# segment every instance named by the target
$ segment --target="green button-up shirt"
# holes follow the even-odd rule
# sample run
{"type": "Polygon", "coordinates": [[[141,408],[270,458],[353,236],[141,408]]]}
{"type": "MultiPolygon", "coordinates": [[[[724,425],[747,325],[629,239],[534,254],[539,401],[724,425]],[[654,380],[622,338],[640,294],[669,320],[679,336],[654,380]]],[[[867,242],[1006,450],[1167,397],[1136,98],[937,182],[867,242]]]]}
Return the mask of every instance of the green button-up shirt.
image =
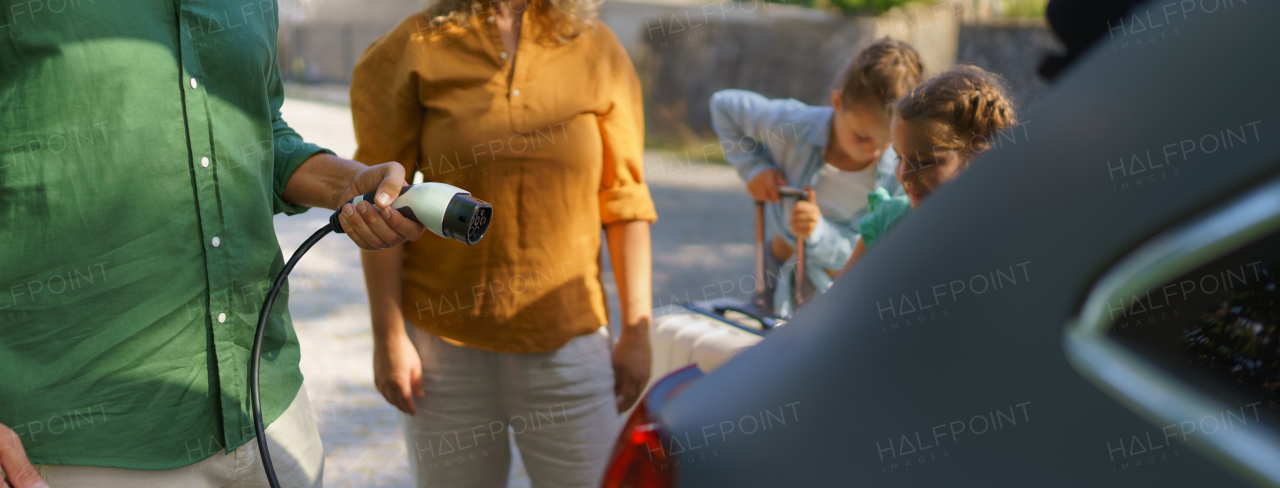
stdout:
{"type": "MultiPolygon", "coordinates": [[[[276,58],[278,11],[274,0],[0,0],[0,421],[17,431],[33,463],[159,469],[183,466],[242,445],[254,437],[246,388],[248,355],[261,302],[283,260],[273,228],[272,214],[303,211],[280,198],[289,177],[308,157],[324,149],[305,143],[280,117],[283,94],[276,58]]],[[[299,348],[282,293],[265,340],[262,368],[262,400],[267,421],[278,418],[300,389],[299,348]]]]}

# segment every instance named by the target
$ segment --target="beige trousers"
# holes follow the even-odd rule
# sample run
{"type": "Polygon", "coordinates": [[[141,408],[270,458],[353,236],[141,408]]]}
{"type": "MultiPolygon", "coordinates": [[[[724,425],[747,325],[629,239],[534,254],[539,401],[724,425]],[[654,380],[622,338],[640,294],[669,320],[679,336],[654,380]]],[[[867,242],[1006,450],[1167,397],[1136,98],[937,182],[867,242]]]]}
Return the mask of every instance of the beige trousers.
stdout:
{"type": "MultiPolygon", "coordinates": [[[[269,486],[258,453],[257,442],[254,438],[230,453],[219,452],[197,463],[179,468],[160,470],[138,470],[109,467],[54,465],[36,465],[37,472],[53,488],[264,488],[269,486]]],[[[284,413],[266,428],[268,444],[276,473],[282,487],[297,488],[318,488],[322,486],[324,452],[304,385],[284,413]]]]}
{"type": "Polygon", "coordinates": [[[411,335],[422,359],[425,398],[415,398],[417,416],[402,414],[414,483],[417,488],[506,488],[512,457],[509,436],[513,437],[533,488],[597,488],[620,429],[620,420],[616,410],[610,341],[606,328],[575,338],[556,351],[531,354],[505,354],[452,345],[413,326],[411,335]]]}

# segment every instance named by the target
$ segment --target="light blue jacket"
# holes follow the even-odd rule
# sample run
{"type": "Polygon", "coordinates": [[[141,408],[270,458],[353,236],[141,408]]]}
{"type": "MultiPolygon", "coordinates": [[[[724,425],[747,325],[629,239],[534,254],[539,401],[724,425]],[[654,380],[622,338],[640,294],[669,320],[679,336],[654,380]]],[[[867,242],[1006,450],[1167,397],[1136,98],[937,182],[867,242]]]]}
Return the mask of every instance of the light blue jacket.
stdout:
{"type": "MultiPolygon", "coordinates": [[[[820,169],[824,166],[823,154],[828,142],[834,110],[830,107],[810,106],[794,99],[770,99],[750,91],[729,89],[716,92],[710,100],[711,123],[720,140],[727,161],[734,166],[743,181],[749,181],[764,170],[777,169],[783,173],[789,186],[802,188],[806,185],[816,188],[820,169]]],[[[834,281],[823,269],[841,269],[851,256],[859,230],[859,218],[866,213],[864,209],[847,221],[834,221],[823,216],[812,235],[806,239],[806,276],[820,292],[825,292],[834,281]]],[[[767,203],[765,209],[767,239],[778,233],[794,248],[797,240],[790,230],[789,219],[791,202],[786,199],[781,204],[767,203]]],[[[884,152],[878,164],[877,185],[894,195],[903,194],[895,176],[898,158],[891,148],[884,152]]],[[[779,303],[775,298],[775,307],[781,315],[790,315],[790,303],[779,303]]],[[[791,280],[789,276],[781,280],[789,293],[791,280]]]]}

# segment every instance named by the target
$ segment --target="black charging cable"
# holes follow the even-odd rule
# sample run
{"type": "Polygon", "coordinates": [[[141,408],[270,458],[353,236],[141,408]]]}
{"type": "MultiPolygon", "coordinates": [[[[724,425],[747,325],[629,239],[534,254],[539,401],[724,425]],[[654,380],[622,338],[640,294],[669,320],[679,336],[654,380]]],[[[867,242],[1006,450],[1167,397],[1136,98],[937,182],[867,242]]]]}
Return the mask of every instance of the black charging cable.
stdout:
{"type": "Polygon", "coordinates": [[[261,309],[253,343],[249,368],[249,384],[253,419],[257,442],[265,472],[271,488],[281,488],[270,457],[264,423],[260,398],[259,377],[261,349],[270,314],[277,296],[291,271],[303,255],[320,240],[335,229],[332,224],[327,224],[302,243],[277,275],[261,309]]]}
{"type": "MultiPolygon", "coordinates": [[[[473,245],[484,236],[491,221],[493,209],[491,204],[477,199],[464,190],[444,183],[429,182],[404,186],[388,207],[401,213],[404,217],[424,225],[426,229],[442,237],[473,245]]],[[[271,488],[281,488],[270,457],[261,406],[259,379],[261,349],[270,314],[276,299],[289,274],[304,254],[330,232],[344,233],[339,220],[340,211],[335,211],[329,218],[329,223],[317,231],[301,244],[277,275],[261,309],[252,347],[249,368],[249,385],[255,433],[265,473],[271,488]]],[[[375,193],[371,192],[354,198],[347,203],[355,205],[362,201],[374,205],[375,193]]]]}

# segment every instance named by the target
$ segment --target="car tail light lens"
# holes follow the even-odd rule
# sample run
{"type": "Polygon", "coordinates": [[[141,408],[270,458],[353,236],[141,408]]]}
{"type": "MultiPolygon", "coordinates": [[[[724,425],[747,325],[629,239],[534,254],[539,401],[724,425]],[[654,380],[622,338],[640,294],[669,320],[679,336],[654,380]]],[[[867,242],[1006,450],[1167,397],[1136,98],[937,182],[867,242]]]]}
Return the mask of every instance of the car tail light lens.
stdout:
{"type": "Polygon", "coordinates": [[[674,488],[674,467],[670,465],[662,445],[662,429],[659,423],[650,418],[644,399],[642,399],[625,426],[615,448],[602,485],[603,488],[674,488]]]}

